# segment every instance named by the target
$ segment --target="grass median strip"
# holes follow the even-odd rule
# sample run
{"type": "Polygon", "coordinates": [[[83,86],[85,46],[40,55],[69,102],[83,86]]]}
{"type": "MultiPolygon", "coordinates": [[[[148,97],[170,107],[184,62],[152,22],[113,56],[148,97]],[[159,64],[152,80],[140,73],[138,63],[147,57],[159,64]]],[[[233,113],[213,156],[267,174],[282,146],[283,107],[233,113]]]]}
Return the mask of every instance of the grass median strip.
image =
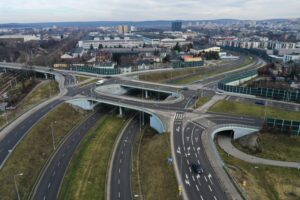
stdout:
{"type": "Polygon", "coordinates": [[[219,148],[220,153],[227,166],[228,166],[230,175],[237,181],[240,186],[246,193],[249,199],[258,199],[279,200],[283,199],[288,200],[296,200],[300,199],[300,171],[296,169],[284,168],[250,164],[240,160],[227,155],[224,151],[219,148]]]}
{"type": "Polygon", "coordinates": [[[207,97],[209,96],[205,97],[200,97],[197,101],[195,107],[198,108],[202,106],[207,103],[207,102],[211,100],[212,97],[207,97]]]}
{"type": "MultiPolygon", "coordinates": [[[[158,135],[155,130],[149,127],[146,127],[143,135],[139,150],[139,154],[137,158],[139,158],[139,176],[141,188],[143,199],[154,200],[158,199],[171,200],[178,199],[178,186],[174,171],[173,165],[167,163],[167,159],[171,156],[171,149],[169,139],[170,137],[168,132],[162,135],[158,135]]],[[[138,187],[139,183],[137,183],[137,175],[133,175],[133,184],[134,192],[138,192],[138,187]]],[[[138,140],[139,138],[142,136],[138,136],[138,140]]],[[[132,173],[136,173],[136,171],[132,173]]],[[[133,164],[136,165],[136,163],[133,164]]],[[[136,166],[135,168],[137,170],[136,166]]]]}
{"type": "Polygon", "coordinates": [[[126,118],[121,118],[111,115],[99,121],[95,127],[93,127],[81,144],[75,154],[68,168],[61,190],[60,199],[80,200],[84,199],[93,200],[95,199],[100,200],[105,200],[105,192],[106,176],[111,152],[115,141],[121,131],[127,120],[126,118]]]}
{"type": "Polygon", "coordinates": [[[0,182],[2,187],[0,187],[0,194],[1,200],[6,200],[17,199],[14,183],[14,175],[20,173],[24,174],[17,177],[18,188],[19,188],[21,199],[28,199],[31,190],[41,170],[53,152],[53,142],[51,132],[51,124],[53,124],[53,131],[55,144],[58,145],[71,130],[71,129],[87,116],[87,112],[75,108],[68,104],[62,104],[50,113],[37,124],[24,138],[16,148],[0,172],[0,182]]]}
{"type": "MultiPolygon", "coordinates": [[[[264,117],[265,109],[265,107],[254,104],[230,101],[226,100],[221,100],[211,107],[209,111],[214,112],[226,113],[239,115],[256,117],[260,118],[264,117]]],[[[288,120],[299,120],[300,118],[300,112],[293,111],[289,111],[282,109],[270,107],[266,107],[266,117],[271,118],[276,118],[288,120]]]]}

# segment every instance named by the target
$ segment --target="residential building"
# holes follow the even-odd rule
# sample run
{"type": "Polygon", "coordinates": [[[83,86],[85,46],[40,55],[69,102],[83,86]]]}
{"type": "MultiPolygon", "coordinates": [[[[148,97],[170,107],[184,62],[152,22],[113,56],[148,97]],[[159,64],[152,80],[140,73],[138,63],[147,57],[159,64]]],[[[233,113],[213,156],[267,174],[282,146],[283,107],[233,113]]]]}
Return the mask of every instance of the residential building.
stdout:
{"type": "Polygon", "coordinates": [[[119,34],[124,34],[129,32],[129,27],[126,25],[119,25],[117,29],[119,34]]]}
{"type": "Polygon", "coordinates": [[[283,60],[284,63],[287,63],[291,61],[300,61],[300,54],[294,54],[290,55],[284,55],[283,60]]]}

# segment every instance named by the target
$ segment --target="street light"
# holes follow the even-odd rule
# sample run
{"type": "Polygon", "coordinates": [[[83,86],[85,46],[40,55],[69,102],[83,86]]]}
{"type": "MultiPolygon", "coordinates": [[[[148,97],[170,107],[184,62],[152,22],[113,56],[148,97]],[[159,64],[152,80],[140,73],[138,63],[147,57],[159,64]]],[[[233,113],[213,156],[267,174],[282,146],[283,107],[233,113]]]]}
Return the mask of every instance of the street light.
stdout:
{"type": "Polygon", "coordinates": [[[23,173],[18,173],[20,174],[15,174],[14,177],[14,182],[17,195],[18,199],[19,200],[20,200],[20,197],[18,188],[16,178],[16,176],[23,176],[23,173]]]}
{"type": "Polygon", "coordinates": [[[53,124],[56,124],[56,121],[53,122],[52,121],[50,127],[51,125],[51,132],[52,138],[53,146],[54,152],[56,149],[54,136],[53,124]]]}
{"type": "Polygon", "coordinates": [[[143,199],[144,195],[139,194],[135,194],[134,197],[135,198],[139,198],[143,199]]]}

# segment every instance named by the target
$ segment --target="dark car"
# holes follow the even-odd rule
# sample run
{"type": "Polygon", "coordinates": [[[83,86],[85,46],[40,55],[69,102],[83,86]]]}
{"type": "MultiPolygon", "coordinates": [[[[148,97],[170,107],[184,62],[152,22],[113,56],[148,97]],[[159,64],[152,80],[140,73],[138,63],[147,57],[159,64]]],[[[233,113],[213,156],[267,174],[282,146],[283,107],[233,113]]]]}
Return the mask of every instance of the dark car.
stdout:
{"type": "Polygon", "coordinates": [[[188,87],[182,87],[181,90],[186,91],[188,90],[188,87]]]}
{"type": "Polygon", "coordinates": [[[191,167],[193,171],[197,174],[202,174],[204,172],[201,166],[197,164],[192,164],[191,167]]]}

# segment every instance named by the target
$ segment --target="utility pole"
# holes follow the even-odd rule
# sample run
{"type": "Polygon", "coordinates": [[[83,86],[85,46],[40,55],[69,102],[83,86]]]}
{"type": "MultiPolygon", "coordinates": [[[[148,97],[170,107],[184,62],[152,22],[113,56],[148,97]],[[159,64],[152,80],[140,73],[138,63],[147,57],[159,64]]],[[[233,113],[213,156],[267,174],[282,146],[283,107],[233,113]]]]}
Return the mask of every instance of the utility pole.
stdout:
{"type": "Polygon", "coordinates": [[[17,195],[18,200],[20,200],[20,197],[18,188],[16,178],[16,176],[23,176],[23,173],[18,173],[20,174],[15,174],[14,177],[14,182],[17,195]]]}

